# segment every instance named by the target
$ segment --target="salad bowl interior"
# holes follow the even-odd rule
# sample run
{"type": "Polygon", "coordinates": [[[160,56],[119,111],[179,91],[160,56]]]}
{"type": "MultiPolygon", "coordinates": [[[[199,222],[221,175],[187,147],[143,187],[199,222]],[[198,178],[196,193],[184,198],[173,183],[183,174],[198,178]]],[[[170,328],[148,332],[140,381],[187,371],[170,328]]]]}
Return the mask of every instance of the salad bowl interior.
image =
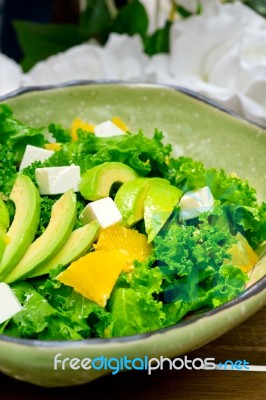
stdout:
{"type": "MultiPolygon", "coordinates": [[[[211,101],[184,89],[155,85],[118,83],[112,82],[71,82],[73,83],[55,87],[24,89],[0,99],[0,101],[9,104],[16,118],[33,127],[47,126],[54,121],[68,128],[75,117],[92,121],[96,124],[118,115],[126,123],[132,132],[142,129],[146,136],[152,137],[155,128],[163,131],[165,143],[171,143],[174,156],[187,156],[203,162],[209,168],[223,168],[228,174],[233,173],[250,183],[257,191],[259,202],[266,201],[265,168],[266,133],[263,128],[250,123],[230,112],[225,111],[211,101]]],[[[201,313],[168,328],[145,334],[107,339],[91,339],[80,341],[43,341],[11,338],[0,334],[0,370],[13,377],[43,386],[66,386],[86,383],[108,373],[106,369],[75,370],[68,368],[58,370],[54,368],[54,358],[59,353],[61,358],[108,357],[157,357],[161,355],[171,357],[184,354],[216,338],[239,324],[266,304],[266,249],[263,245],[259,250],[260,260],[250,273],[250,280],[245,291],[237,298],[211,311],[201,313]]]]}

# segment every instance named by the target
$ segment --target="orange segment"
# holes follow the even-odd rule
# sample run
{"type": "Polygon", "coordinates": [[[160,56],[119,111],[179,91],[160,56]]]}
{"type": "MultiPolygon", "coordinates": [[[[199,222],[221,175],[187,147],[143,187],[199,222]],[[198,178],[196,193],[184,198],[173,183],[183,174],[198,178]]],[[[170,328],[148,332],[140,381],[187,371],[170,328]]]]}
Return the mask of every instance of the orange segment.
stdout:
{"type": "Polygon", "coordinates": [[[61,143],[48,143],[46,144],[45,145],[45,149],[49,150],[58,151],[61,149],[61,143]]]}
{"type": "Polygon", "coordinates": [[[94,133],[94,125],[87,122],[79,118],[75,118],[72,123],[71,128],[71,135],[73,140],[76,141],[77,141],[78,138],[77,133],[78,129],[81,129],[87,132],[94,133]]]}
{"type": "Polygon", "coordinates": [[[118,127],[121,129],[126,132],[129,130],[128,126],[123,122],[125,121],[122,121],[119,117],[115,116],[116,117],[113,117],[111,121],[118,127]]]}
{"type": "Polygon", "coordinates": [[[249,272],[255,265],[259,260],[259,258],[252,248],[251,247],[246,239],[239,232],[237,235],[238,242],[232,246],[232,248],[227,252],[232,255],[232,259],[229,262],[239,267],[245,272],[249,272]]]}
{"type": "Polygon", "coordinates": [[[95,247],[97,251],[110,250],[114,249],[118,250],[122,250],[127,257],[126,263],[123,270],[128,273],[133,267],[134,260],[143,261],[151,254],[152,247],[148,242],[146,235],[142,234],[135,230],[126,228],[122,226],[118,225],[114,225],[102,230],[99,236],[99,239],[95,247]]]}
{"type": "Polygon", "coordinates": [[[117,250],[111,250],[109,251],[98,251],[89,253],[73,263],[63,272],[57,278],[61,283],[74,288],[74,290],[78,292],[87,298],[103,307],[104,307],[123,268],[126,260],[126,255],[117,250]]]}

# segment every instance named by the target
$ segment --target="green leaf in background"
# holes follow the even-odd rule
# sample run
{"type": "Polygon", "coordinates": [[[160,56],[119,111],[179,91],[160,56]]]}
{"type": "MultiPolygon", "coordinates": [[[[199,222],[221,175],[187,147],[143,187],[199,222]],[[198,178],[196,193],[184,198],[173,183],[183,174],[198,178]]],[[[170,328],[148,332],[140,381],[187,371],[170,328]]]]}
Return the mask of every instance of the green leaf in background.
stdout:
{"type": "Polygon", "coordinates": [[[196,10],[195,14],[198,15],[202,14],[203,10],[203,6],[201,2],[202,1],[198,1],[196,10]]]}
{"type": "Polygon", "coordinates": [[[32,68],[36,63],[47,58],[52,55],[66,50],[71,47],[81,43],[87,39],[81,33],[78,26],[67,24],[62,25],[56,24],[42,24],[25,21],[14,21],[14,25],[18,36],[19,43],[22,49],[24,56],[21,64],[25,72],[32,68]]]}
{"type": "Polygon", "coordinates": [[[177,13],[184,19],[188,18],[194,15],[199,15],[202,13],[203,9],[201,1],[199,1],[198,0],[197,5],[195,12],[192,12],[188,10],[182,6],[177,3],[175,8],[176,8],[177,13]]]}
{"type": "Polygon", "coordinates": [[[135,34],[139,34],[144,40],[148,27],[149,22],[145,7],[137,0],[133,0],[132,2],[125,6],[120,9],[114,22],[113,27],[113,31],[121,34],[125,33],[131,36],[135,34]]]}
{"type": "Polygon", "coordinates": [[[94,37],[98,39],[100,43],[104,43],[106,41],[111,30],[112,22],[112,18],[109,10],[106,5],[106,0],[87,0],[87,6],[85,10],[81,15],[79,25],[80,32],[83,37],[89,38],[94,37]]]}
{"type": "Polygon", "coordinates": [[[249,7],[263,16],[266,17],[266,1],[264,0],[244,0],[244,4],[245,4],[249,7]]]}
{"type": "Polygon", "coordinates": [[[176,6],[176,10],[179,15],[183,18],[185,19],[190,17],[194,14],[193,13],[182,6],[178,4],[176,6]]]}
{"type": "Polygon", "coordinates": [[[162,53],[169,53],[169,49],[170,43],[169,44],[170,32],[171,22],[167,21],[164,27],[156,31],[150,36],[146,38],[145,43],[145,53],[151,56],[155,54],[162,53]]]}

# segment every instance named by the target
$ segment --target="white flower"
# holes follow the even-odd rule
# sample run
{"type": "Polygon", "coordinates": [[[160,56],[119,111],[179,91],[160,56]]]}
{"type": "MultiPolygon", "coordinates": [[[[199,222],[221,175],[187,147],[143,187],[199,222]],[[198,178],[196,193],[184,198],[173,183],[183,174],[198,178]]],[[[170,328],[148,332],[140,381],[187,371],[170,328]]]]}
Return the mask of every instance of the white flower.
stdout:
{"type": "Polygon", "coordinates": [[[218,7],[214,2],[212,7],[206,8],[202,15],[192,17],[183,21],[179,21],[173,25],[171,32],[171,50],[169,55],[157,55],[152,58],[146,69],[147,79],[151,81],[185,86],[215,99],[232,108],[237,112],[247,117],[265,125],[266,120],[266,23],[264,19],[241,3],[228,4],[218,7]]]}
{"type": "Polygon", "coordinates": [[[167,19],[168,19],[171,8],[171,0],[140,0],[141,2],[144,6],[146,10],[148,16],[149,22],[148,33],[151,34],[159,28],[163,27],[167,19]]]}
{"type": "MultiPolygon", "coordinates": [[[[222,5],[220,0],[200,0],[200,2],[200,3],[205,14],[205,15],[209,13],[209,12],[213,13],[214,11],[218,11],[222,5]]],[[[189,11],[193,13],[195,13],[198,7],[199,1],[199,0],[178,0],[178,4],[182,6],[189,11]]]]}
{"type": "Polygon", "coordinates": [[[24,85],[42,85],[59,83],[71,80],[80,79],[92,80],[99,79],[113,79],[131,81],[144,80],[143,72],[149,58],[143,53],[141,40],[138,36],[132,37],[125,35],[112,34],[104,48],[94,44],[84,44],[76,46],[64,52],[50,57],[46,60],[36,64],[29,73],[24,76],[24,85]]]}
{"type": "Polygon", "coordinates": [[[2,54],[0,54],[0,96],[3,95],[20,87],[22,79],[22,72],[20,66],[15,62],[13,60],[2,54]]]}
{"type": "MultiPolygon", "coordinates": [[[[160,28],[164,26],[171,13],[171,0],[139,0],[144,6],[146,10],[149,19],[149,23],[148,32],[150,34],[160,28]]],[[[220,0],[201,0],[200,3],[205,12],[209,12],[209,10],[217,10],[221,5],[220,0]]],[[[178,5],[184,6],[184,8],[192,13],[195,13],[199,4],[199,0],[178,0],[178,5]]],[[[178,17],[177,12],[175,17],[179,18],[178,17]]]]}

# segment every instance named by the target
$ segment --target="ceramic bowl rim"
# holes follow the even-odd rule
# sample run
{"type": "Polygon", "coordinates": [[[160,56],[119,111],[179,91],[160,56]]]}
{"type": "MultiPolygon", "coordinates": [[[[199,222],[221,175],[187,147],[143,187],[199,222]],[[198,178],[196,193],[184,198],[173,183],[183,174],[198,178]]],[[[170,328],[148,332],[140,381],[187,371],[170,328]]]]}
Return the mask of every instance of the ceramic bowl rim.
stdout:
{"type": "Polygon", "coordinates": [[[19,88],[1,96],[0,97],[0,103],[6,100],[26,94],[31,92],[46,91],[65,88],[79,86],[102,85],[116,85],[138,87],[162,88],[171,90],[178,91],[187,95],[210,105],[224,112],[241,120],[266,130],[266,126],[259,123],[251,120],[242,116],[230,108],[200,93],[196,92],[191,89],[182,86],[170,84],[160,83],[132,82],[120,80],[105,79],[91,80],[74,80],[76,79],[64,82],[55,84],[45,85],[27,86],[19,88]]]}

